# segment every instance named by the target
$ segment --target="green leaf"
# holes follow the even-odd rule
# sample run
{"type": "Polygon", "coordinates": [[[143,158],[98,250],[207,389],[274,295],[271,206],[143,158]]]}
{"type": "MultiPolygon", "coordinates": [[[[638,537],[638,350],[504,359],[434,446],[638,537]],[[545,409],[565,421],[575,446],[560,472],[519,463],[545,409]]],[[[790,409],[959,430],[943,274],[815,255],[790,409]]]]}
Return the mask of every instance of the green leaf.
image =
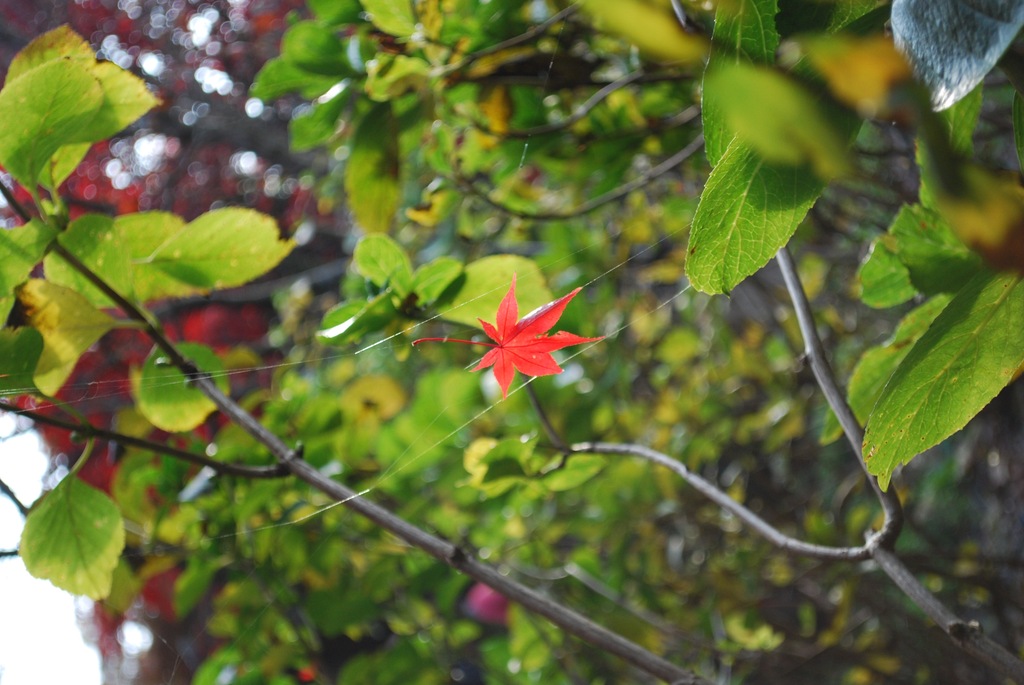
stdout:
{"type": "Polygon", "coordinates": [[[84,62],[77,60],[60,60],[45,63],[8,82],[0,93],[0,121],[6,122],[0,128],[0,164],[24,186],[34,187],[49,159],[61,146],[71,143],[90,142],[88,134],[104,102],[103,89],[99,81],[84,62]]]}
{"type": "Polygon", "coordinates": [[[323,590],[315,590],[306,597],[303,603],[310,617],[325,636],[341,635],[348,627],[365,623],[379,616],[382,611],[381,605],[370,596],[354,591],[344,592],[337,587],[323,590]]]}
{"type": "Polygon", "coordinates": [[[430,304],[437,300],[449,286],[453,284],[463,272],[464,268],[462,262],[450,257],[440,257],[430,262],[420,266],[413,275],[412,291],[417,295],[419,304],[430,304]]]}
{"type": "MultiPolygon", "coordinates": [[[[93,270],[104,275],[109,285],[122,296],[140,301],[205,293],[212,289],[239,286],[263,274],[278,264],[294,247],[293,241],[280,239],[276,222],[267,215],[243,208],[225,208],[208,212],[187,225],[179,216],[164,212],[148,212],[120,216],[113,220],[97,215],[86,215],[72,223],[60,237],[61,244],[93,270]]],[[[106,296],[89,284],[58,255],[49,255],[44,262],[48,278],[79,291],[96,306],[112,306],[106,296]]]]}
{"type": "Polygon", "coordinates": [[[56,236],[56,231],[40,221],[35,219],[25,225],[7,230],[0,230],[0,320],[6,320],[14,303],[13,290],[28,278],[36,264],[41,260],[48,246],[56,236]]]}
{"type": "Polygon", "coordinates": [[[98,78],[103,91],[103,103],[84,142],[95,142],[112,136],[134,122],[160,102],[149,90],[142,80],[111,62],[100,62],[93,65],[92,73],[98,78]]]}
{"type": "Polygon", "coordinates": [[[764,265],[790,238],[824,187],[824,182],[804,168],[768,165],[745,143],[734,141],[710,176],[701,196],[691,230],[686,272],[695,288],[708,293],[725,293],[764,265]]]}
{"type": "Polygon", "coordinates": [[[598,474],[607,465],[607,460],[603,457],[595,455],[588,455],[574,454],[568,460],[565,466],[544,476],[541,482],[545,488],[552,492],[567,491],[578,487],[598,474]]]}
{"type": "MultiPolygon", "coordinates": [[[[58,236],[59,243],[94,272],[102,275],[107,285],[120,294],[130,298],[134,295],[132,260],[115,228],[115,219],[104,215],[86,214],[71,222],[67,229],[58,236]]],[[[44,260],[45,274],[50,281],[75,291],[96,307],[112,307],[115,303],[77,270],[68,264],[59,254],[51,253],[44,260]]]]}
{"type": "Polygon", "coordinates": [[[340,304],[327,312],[321,323],[321,329],[317,334],[318,339],[323,343],[334,346],[348,345],[359,340],[368,334],[380,331],[393,321],[398,315],[389,293],[383,292],[367,302],[352,302],[340,304]]]}
{"type": "Polygon", "coordinates": [[[346,58],[345,46],[335,32],[312,21],[301,21],[289,27],[282,38],[281,53],[283,58],[300,69],[308,73],[336,77],[335,79],[355,75],[346,58]]]}
{"type": "Polygon", "coordinates": [[[362,8],[358,0],[309,0],[308,6],[320,22],[330,26],[335,26],[354,23],[359,21],[362,8]]]}
{"type": "Polygon", "coordinates": [[[404,297],[411,291],[413,274],[410,260],[406,253],[393,239],[386,235],[380,234],[363,237],[354,250],[353,260],[360,273],[379,288],[391,287],[400,297],[404,297]]]}
{"type": "Polygon", "coordinates": [[[65,179],[81,160],[91,143],[110,137],[135,121],[158,103],[157,97],[150,93],[141,79],[110,62],[97,62],[90,46],[68,27],[60,27],[32,41],[14,60],[7,76],[8,84],[12,84],[24,77],[40,89],[40,96],[44,97],[47,90],[52,91],[63,87],[60,83],[47,80],[52,73],[75,69],[92,77],[100,86],[101,98],[94,112],[91,103],[82,102],[82,110],[91,112],[89,119],[78,127],[71,136],[62,140],[59,130],[43,128],[42,135],[54,135],[53,142],[61,146],[65,142],[79,144],[67,151],[59,151],[58,160],[51,163],[51,170],[33,177],[48,187],[55,188],[65,179]]]}
{"type": "MultiPolygon", "coordinates": [[[[890,338],[882,344],[872,347],[865,352],[855,366],[848,385],[847,400],[860,424],[865,424],[886,383],[917,341],[952,299],[947,295],[940,295],[932,298],[906,315],[890,338]]],[[[843,432],[834,414],[829,412],[822,431],[822,442],[827,443],[837,439],[843,432]]]]}
{"type": "Polygon", "coordinates": [[[67,379],[81,355],[96,341],[115,326],[117,322],[109,316],[95,308],[82,296],[71,290],[41,279],[31,279],[17,290],[17,296],[26,312],[29,324],[41,333],[44,343],[44,348],[34,375],[35,384],[44,394],[54,395],[67,379]]]}
{"type": "MultiPolygon", "coordinates": [[[[241,285],[267,272],[279,263],[294,247],[292,240],[282,240],[275,220],[270,216],[245,208],[223,208],[206,213],[169,235],[149,254],[139,254],[135,259],[136,267],[155,270],[200,292],[241,285]]],[[[134,227],[136,233],[140,227],[136,223],[134,227]]]]}
{"type": "Polygon", "coordinates": [[[174,595],[174,610],[177,618],[182,619],[188,615],[207,591],[212,583],[216,574],[222,565],[204,557],[194,556],[189,559],[185,569],[175,582],[174,595]]]}
{"type": "Polygon", "coordinates": [[[110,594],[114,572],[125,543],[125,534],[119,510],[109,497],[74,477],[66,477],[33,508],[27,517],[20,544],[20,552],[29,573],[38,578],[48,580],[61,589],[98,600],[110,594]]]}
{"type": "Polygon", "coordinates": [[[288,93],[297,92],[305,98],[314,99],[322,96],[338,83],[338,77],[312,74],[279,57],[267,61],[258,73],[250,90],[252,96],[265,101],[270,101],[288,93]]]}
{"type": "Polygon", "coordinates": [[[416,20],[413,10],[412,2],[408,0],[361,0],[363,6],[375,26],[386,33],[401,38],[406,38],[412,35],[416,29],[416,20]]]}
{"type": "Polygon", "coordinates": [[[479,318],[493,323],[498,306],[510,287],[513,273],[517,279],[516,293],[521,316],[554,299],[538,267],[532,260],[516,255],[494,255],[474,261],[466,266],[463,274],[465,279],[451,301],[445,301],[441,316],[447,320],[480,328],[479,318]]]}
{"type": "MultiPolygon", "coordinates": [[[[944,126],[949,142],[949,148],[942,150],[935,164],[957,164],[956,154],[965,159],[973,158],[973,134],[979,120],[983,97],[983,87],[980,83],[974,90],[948,109],[929,115],[944,126]]],[[[941,193],[933,173],[922,173],[921,184],[919,191],[920,203],[927,208],[937,207],[941,193]]],[[[928,138],[922,134],[916,153],[916,159],[921,170],[927,169],[928,138]]]]}
{"type": "Polygon", "coordinates": [[[350,154],[345,173],[345,187],[350,208],[359,226],[367,232],[386,232],[391,225],[398,207],[400,195],[399,182],[400,168],[397,125],[389,103],[381,103],[376,105],[363,117],[353,135],[350,154]]]}
{"type": "Polygon", "coordinates": [[[372,99],[379,102],[388,102],[409,91],[425,91],[428,85],[430,70],[430,65],[424,60],[403,55],[380,55],[367,67],[367,77],[365,88],[367,95],[372,99]]]}
{"type": "MultiPolygon", "coordinates": [[[[713,34],[713,47],[705,74],[713,73],[718,66],[732,63],[744,59],[757,64],[772,64],[780,39],[773,20],[778,11],[777,0],[738,0],[734,2],[721,2],[716,10],[713,34]]],[[[718,102],[719,96],[713,78],[711,83],[705,81],[702,88],[702,115],[706,156],[713,167],[719,163],[733,137],[734,133],[727,125],[718,102]]]]}
{"type": "Polygon", "coordinates": [[[477,488],[487,495],[493,497],[504,493],[519,484],[531,481],[537,461],[534,456],[536,439],[525,441],[512,438],[499,441],[489,438],[481,438],[476,440],[467,447],[464,453],[463,466],[470,475],[463,484],[477,488]]]}
{"type": "Polygon", "coordinates": [[[8,83],[12,82],[28,71],[43,64],[65,58],[95,62],[95,54],[88,42],[66,25],[62,25],[35,38],[12,59],[6,78],[8,83]]]}
{"type": "Polygon", "coordinates": [[[294,117],[289,123],[290,140],[292,149],[296,151],[303,151],[311,149],[328,141],[334,136],[338,129],[338,120],[345,106],[351,99],[351,94],[344,82],[334,94],[328,97],[318,99],[309,109],[294,117]]]}
{"type": "Polygon", "coordinates": [[[959,292],[908,354],[887,384],[868,421],[864,444],[865,460],[870,472],[878,476],[882,487],[886,489],[894,469],[959,430],[1014,378],[1024,359],[1024,295],[1020,276],[985,272],[974,278],[959,292]]]}
{"type": "Polygon", "coordinates": [[[892,307],[907,301],[917,294],[917,290],[911,282],[908,270],[889,246],[891,236],[883,236],[874,240],[858,272],[858,281],[860,288],[860,297],[866,305],[876,308],[885,308],[892,307]]]}
{"type": "Polygon", "coordinates": [[[958,239],[950,226],[938,213],[918,205],[904,205],[890,227],[890,232],[894,240],[893,251],[906,268],[911,282],[917,289],[926,294],[947,293],[956,292],[982,269],[981,259],[958,239]]]}
{"type": "Polygon", "coordinates": [[[18,329],[0,328],[0,396],[36,392],[34,373],[43,350],[43,338],[37,330],[29,327],[23,327],[18,329]]]}
{"type": "Polygon", "coordinates": [[[50,189],[56,189],[70,176],[82,161],[92,146],[91,142],[78,144],[66,145],[57,150],[42,171],[39,179],[41,184],[50,189]]]}
{"type": "Polygon", "coordinates": [[[658,60],[675,64],[696,64],[704,60],[709,46],[706,38],[698,32],[689,32],[682,27],[669,6],[665,3],[642,0],[583,0],[582,4],[586,12],[592,17],[596,28],[621,37],[638,47],[640,51],[658,60]]]}
{"type": "MultiPolygon", "coordinates": [[[[201,391],[190,384],[184,373],[172,364],[162,351],[155,347],[146,360],[138,377],[133,384],[138,408],[141,414],[156,427],[167,432],[184,432],[196,428],[216,409],[216,405],[201,391]]],[[[222,362],[210,348],[196,343],[179,343],[178,350],[202,371],[213,374],[216,385],[225,393],[229,390],[222,362]]]]}
{"type": "Polygon", "coordinates": [[[818,176],[827,179],[843,174],[848,168],[845,139],[837,130],[815,96],[791,79],[773,69],[738,63],[721,65],[705,75],[705,87],[716,93],[716,116],[721,118],[726,130],[747,143],[767,162],[791,165],[809,164],[818,176]]]}

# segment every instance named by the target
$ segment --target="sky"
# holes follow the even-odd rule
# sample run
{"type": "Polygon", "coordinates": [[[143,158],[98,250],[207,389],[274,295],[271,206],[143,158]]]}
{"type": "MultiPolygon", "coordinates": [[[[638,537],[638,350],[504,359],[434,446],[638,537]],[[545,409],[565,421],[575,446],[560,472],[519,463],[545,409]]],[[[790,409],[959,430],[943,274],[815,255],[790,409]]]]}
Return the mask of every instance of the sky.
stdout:
{"type": "MultiPolygon", "coordinates": [[[[77,685],[101,685],[100,656],[95,648],[86,644],[77,622],[76,605],[86,613],[89,609],[88,600],[78,599],[48,582],[34,578],[28,574],[20,557],[0,558],[0,685],[38,685],[42,683],[73,683],[77,685]]],[[[23,503],[30,504],[38,498],[48,464],[35,433],[25,433],[11,437],[15,430],[14,418],[8,414],[0,414],[0,479],[7,483],[23,503]]],[[[0,493],[0,550],[16,549],[24,521],[14,504],[0,493]]]]}

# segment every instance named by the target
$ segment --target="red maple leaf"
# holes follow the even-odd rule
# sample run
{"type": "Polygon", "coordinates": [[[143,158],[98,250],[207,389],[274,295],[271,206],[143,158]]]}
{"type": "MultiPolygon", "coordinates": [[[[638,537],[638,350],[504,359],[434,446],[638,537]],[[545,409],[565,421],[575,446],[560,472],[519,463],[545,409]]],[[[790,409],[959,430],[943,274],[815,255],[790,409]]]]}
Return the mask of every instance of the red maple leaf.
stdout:
{"type": "Polygon", "coordinates": [[[494,343],[448,338],[424,338],[413,341],[413,345],[425,342],[454,342],[473,345],[482,345],[492,348],[472,370],[476,371],[493,366],[495,375],[505,399],[516,370],[530,376],[556,375],[563,371],[552,355],[553,351],[574,345],[602,340],[604,336],[588,338],[561,331],[549,336],[544,336],[557,322],[567,305],[582,288],[577,288],[560,298],[540,307],[518,321],[518,306],[515,295],[516,278],[514,273],[510,289],[498,307],[495,326],[479,318],[486,334],[494,343]]]}

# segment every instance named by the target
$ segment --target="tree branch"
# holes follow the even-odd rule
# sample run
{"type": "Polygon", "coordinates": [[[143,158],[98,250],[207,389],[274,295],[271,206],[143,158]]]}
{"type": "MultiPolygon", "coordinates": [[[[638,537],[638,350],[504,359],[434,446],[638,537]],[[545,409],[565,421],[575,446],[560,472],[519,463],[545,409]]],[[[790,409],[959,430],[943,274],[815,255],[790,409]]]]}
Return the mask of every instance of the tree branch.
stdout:
{"type": "Polygon", "coordinates": [[[790,554],[834,561],[852,561],[870,558],[870,550],[867,546],[851,547],[835,547],[812,544],[786,535],[709,481],[689,470],[685,465],[663,453],[641,445],[597,442],[586,442],[572,445],[572,450],[577,453],[614,454],[638,457],[669,469],[678,475],[691,486],[720,507],[738,518],[773,545],[790,554]]]}
{"type": "Polygon", "coordinates": [[[867,545],[870,555],[895,584],[966,652],[1005,676],[1024,684],[1024,662],[984,635],[976,623],[963,621],[922,585],[899,558],[890,551],[900,533],[904,518],[899,499],[892,490],[882,491],[873,476],[867,472],[862,453],[863,431],[839,388],[814,325],[811,309],[791,256],[784,246],[776,256],[795,309],[798,321],[805,343],[805,350],[817,381],[839,421],[884,510],[885,520],[880,531],[869,539],[867,545]]]}
{"type": "Polygon", "coordinates": [[[13,502],[23,516],[27,516],[29,512],[29,507],[20,500],[7,483],[0,479],[0,492],[13,502]]]}
{"type": "Polygon", "coordinates": [[[647,673],[678,685],[711,685],[709,681],[652,653],[635,643],[595,623],[586,617],[505,576],[496,568],[479,561],[457,546],[425,531],[363,497],[367,492],[356,492],[324,475],[301,459],[301,447],[292,448],[218,388],[208,373],[203,372],[181,354],[155,323],[138,307],[114,291],[94,272],[58,244],[56,249],[63,258],[119,306],[129,318],[139,321],[154,342],[183,373],[230,419],[268,449],[278,461],[294,475],[412,546],[422,550],[453,568],[499,592],[528,610],[543,616],[567,632],[591,644],[616,655],[647,673]]]}
{"type": "Polygon", "coordinates": [[[68,421],[30,410],[23,409],[0,400],[0,410],[24,416],[34,422],[49,425],[85,436],[109,440],[124,446],[134,447],[165,455],[200,466],[207,466],[221,474],[257,479],[278,478],[290,473],[280,464],[269,466],[253,466],[223,462],[187,450],[105,429],[86,423],[68,421]]]}
{"type": "Polygon", "coordinates": [[[654,179],[670,171],[701,149],[704,143],[703,135],[698,135],[691,143],[656,166],[632,180],[610,191],[583,203],[572,209],[560,212],[532,212],[515,209],[495,199],[485,190],[480,188],[472,181],[460,175],[454,178],[458,185],[490,206],[503,212],[520,218],[545,221],[568,219],[584,215],[617,200],[646,185],[654,179]]]}
{"type": "Polygon", "coordinates": [[[32,218],[28,212],[15,197],[10,189],[0,180],[0,194],[16,214],[26,223],[30,222],[32,218]]]}
{"type": "Polygon", "coordinates": [[[871,553],[875,561],[897,586],[963,650],[996,671],[1018,683],[1024,683],[1024,662],[997,643],[985,636],[977,623],[964,621],[955,614],[930,593],[894,554],[881,547],[875,547],[871,553]]]}
{"type": "Polygon", "coordinates": [[[885,519],[881,529],[869,544],[891,548],[899,534],[903,524],[903,510],[895,491],[883,491],[879,486],[876,478],[868,472],[863,457],[862,449],[864,433],[836,380],[820,338],[817,333],[809,302],[788,249],[784,247],[778,251],[776,258],[792,301],[805,346],[805,353],[809,360],[816,380],[830,406],[838,419],[847,438],[883,509],[885,519]]]}

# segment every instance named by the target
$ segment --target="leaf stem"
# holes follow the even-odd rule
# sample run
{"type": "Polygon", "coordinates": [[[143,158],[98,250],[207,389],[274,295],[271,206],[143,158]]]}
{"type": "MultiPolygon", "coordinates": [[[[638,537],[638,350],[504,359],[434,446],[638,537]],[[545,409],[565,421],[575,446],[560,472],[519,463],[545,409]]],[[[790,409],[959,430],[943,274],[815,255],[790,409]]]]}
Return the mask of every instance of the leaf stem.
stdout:
{"type": "Polygon", "coordinates": [[[493,343],[446,337],[429,337],[415,340],[411,344],[415,346],[421,343],[428,342],[440,342],[445,343],[450,342],[491,347],[497,347],[497,345],[493,343]]]}

